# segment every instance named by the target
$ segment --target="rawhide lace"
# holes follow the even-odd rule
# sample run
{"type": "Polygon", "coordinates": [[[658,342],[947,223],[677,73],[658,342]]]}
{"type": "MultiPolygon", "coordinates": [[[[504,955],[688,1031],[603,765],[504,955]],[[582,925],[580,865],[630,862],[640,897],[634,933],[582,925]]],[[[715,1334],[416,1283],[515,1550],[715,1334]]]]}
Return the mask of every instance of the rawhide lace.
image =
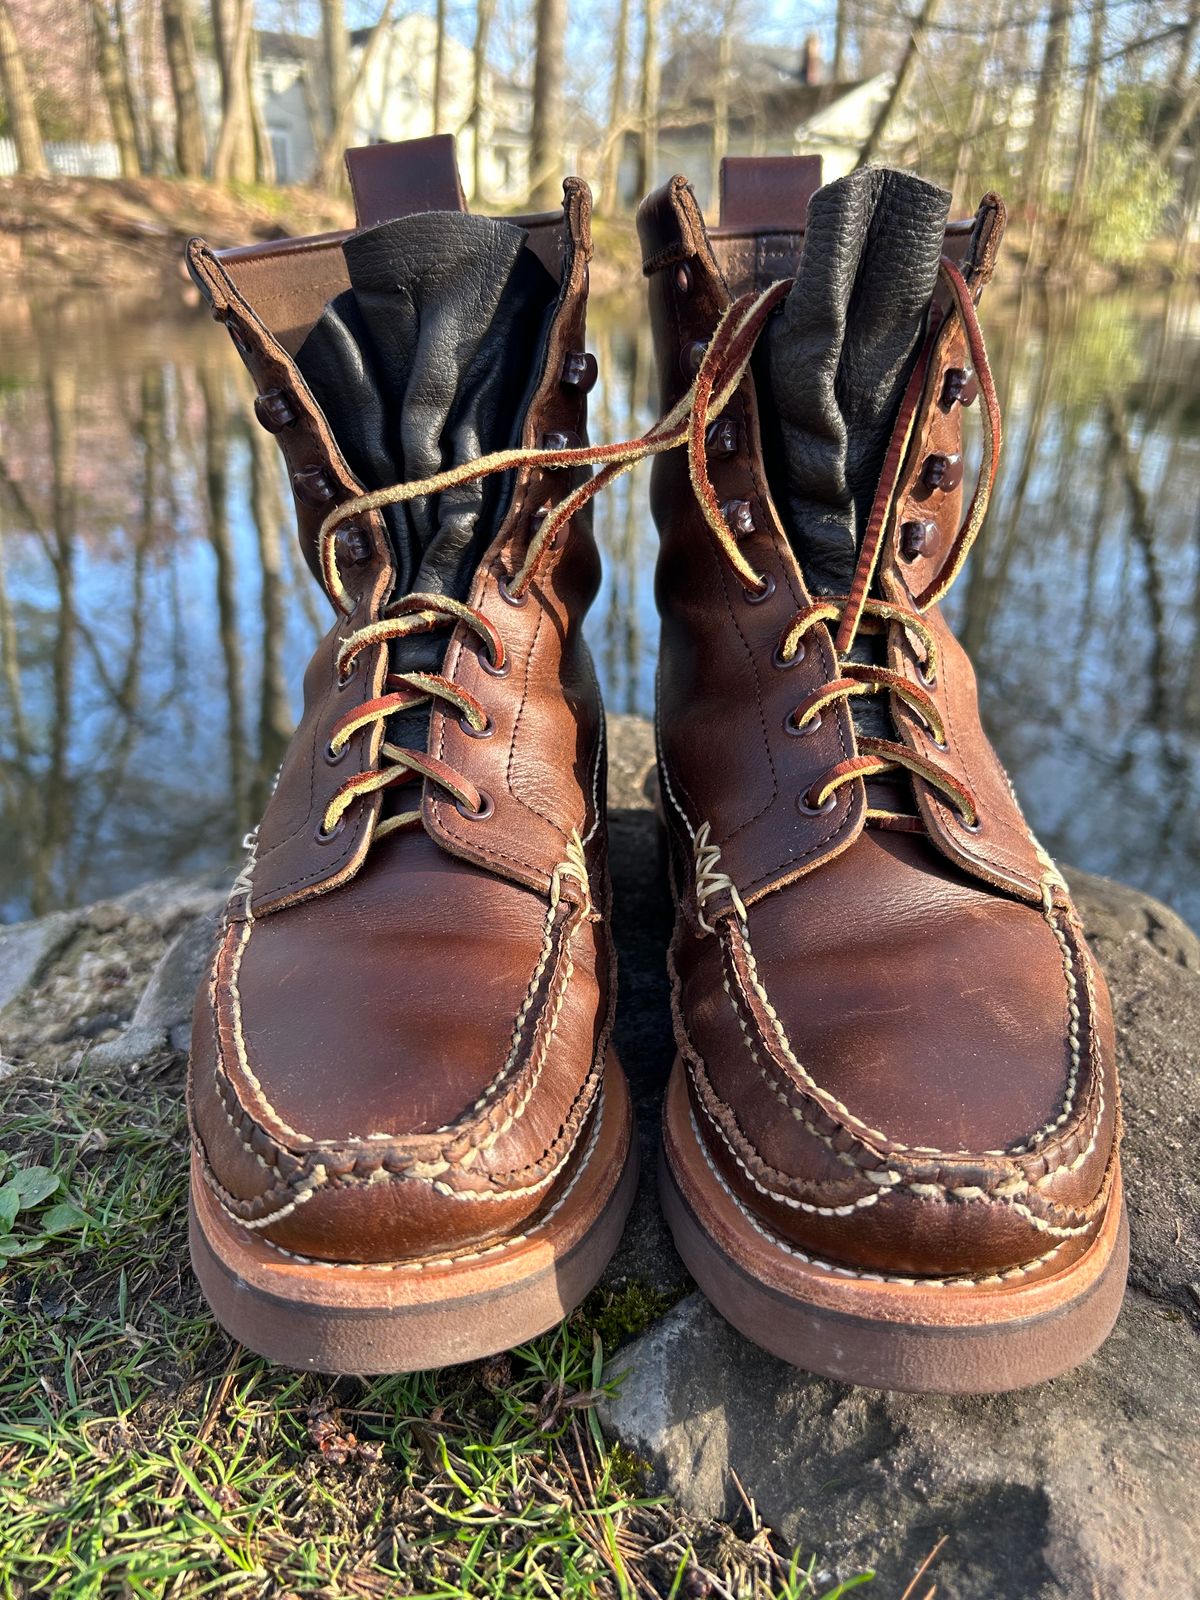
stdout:
{"type": "MultiPolygon", "coordinates": [[[[933,697],[896,672],[847,660],[860,628],[896,625],[905,629],[921,648],[921,678],[931,686],[937,674],[936,638],[918,613],[939,600],[960,570],[984,517],[998,461],[1001,418],[972,295],[956,265],[943,258],[939,271],[951,300],[945,316],[934,308],[924,343],[904,395],[848,595],[814,600],[794,618],[777,646],[780,660],[794,659],[808,631],[820,624],[837,627],[834,641],[842,674],[798,705],[792,716],[800,728],[836,701],[867,693],[894,692],[924,720],[936,745],[944,745],[944,729],[933,697]],[[983,457],[981,473],[964,520],[934,584],[909,607],[888,603],[869,594],[904,458],[935,349],[956,317],[961,322],[983,397],[983,457]]],[[[501,581],[509,599],[522,600],[570,520],[605,486],[651,456],[683,446],[687,450],[691,487],[720,553],[749,592],[761,594],[769,581],[748,562],[727,523],[708,475],[705,442],[708,425],[725,410],[743,379],[762,329],[793,287],[791,279],[734,300],[714,330],[688,392],[639,439],[560,450],[517,448],[492,453],[425,478],[350,497],[327,515],[319,532],[320,567],[331,601],[347,617],[355,608],[338,566],[336,536],[339,526],[366,512],[441,492],[492,474],[521,468],[564,469],[589,466],[597,469],[540,518],[516,572],[501,581]]],[[[361,652],[415,633],[462,623],[484,641],[487,666],[497,675],[506,669],[505,646],[496,629],[478,609],[444,595],[414,592],[383,607],[380,617],[348,635],[338,650],[337,672],[347,678],[361,652]]],[[[829,769],[801,800],[811,810],[830,810],[837,790],[851,782],[905,767],[945,794],[969,828],[978,823],[974,797],[959,779],[898,741],[859,736],[857,754],[829,769]]],[[[478,789],[443,760],[384,740],[380,754],[391,764],[350,776],[334,795],[321,820],[326,835],[338,828],[347,809],[358,797],[421,777],[439,785],[466,816],[484,817],[491,807],[478,789]]],[[[383,694],[352,709],[335,725],[329,745],[336,756],[355,731],[425,702],[440,700],[457,709],[465,730],[483,735],[492,721],[480,701],[437,672],[390,671],[383,694]]],[[[379,820],[375,837],[420,821],[420,809],[411,809],[379,820]]]]}

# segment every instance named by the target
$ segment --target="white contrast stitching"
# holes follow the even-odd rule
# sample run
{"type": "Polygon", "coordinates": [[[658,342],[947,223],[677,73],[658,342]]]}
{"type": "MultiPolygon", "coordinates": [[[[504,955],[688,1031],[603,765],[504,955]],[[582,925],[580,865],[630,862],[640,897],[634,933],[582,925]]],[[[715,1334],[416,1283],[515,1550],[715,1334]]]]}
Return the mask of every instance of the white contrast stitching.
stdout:
{"type": "Polygon", "coordinates": [[[975,1287],[1006,1282],[1026,1275],[1050,1262],[1064,1248],[1061,1242],[1047,1252],[1025,1264],[999,1272],[982,1276],[912,1277],[856,1270],[826,1261],[790,1245],[762,1225],[729,1186],[713,1163],[689,1106],[689,1118],[694,1136],[706,1165],[723,1192],[727,1195],[746,1222],[775,1248],[800,1261],[836,1276],[864,1281],[933,1288],[975,1287]]]}
{"type": "Polygon", "coordinates": [[[604,1089],[597,1097],[594,1129],[577,1171],[553,1205],[532,1227],[478,1250],[437,1257],[405,1261],[370,1263],[333,1262],[292,1252],[266,1238],[261,1239],[260,1243],[274,1252],[293,1261],[338,1271],[373,1272],[415,1272],[477,1260],[502,1252],[528,1240],[544,1228],[562,1207],[582,1177],[591,1160],[598,1142],[604,1114],[604,1089]]]}

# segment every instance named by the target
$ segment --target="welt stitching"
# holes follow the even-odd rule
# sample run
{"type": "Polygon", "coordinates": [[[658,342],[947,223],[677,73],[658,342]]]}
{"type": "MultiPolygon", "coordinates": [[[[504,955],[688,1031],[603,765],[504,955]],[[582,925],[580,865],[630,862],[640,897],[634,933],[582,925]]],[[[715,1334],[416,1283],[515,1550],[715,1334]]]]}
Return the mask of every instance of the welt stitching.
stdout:
{"type": "Polygon", "coordinates": [[[264,1237],[259,1240],[262,1245],[279,1255],[310,1265],[342,1271],[371,1272],[413,1272],[485,1258],[511,1248],[543,1229],[564,1204],[583,1176],[595,1152],[603,1117],[603,1096],[601,1092],[595,1127],[587,1149],[577,1171],[553,1205],[528,1229],[476,1250],[453,1253],[441,1257],[381,1263],[332,1262],[292,1252],[264,1237]]]}
{"type": "Polygon", "coordinates": [[[607,1044],[606,1039],[594,1058],[592,1068],[552,1140],[537,1160],[498,1175],[504,1179],[539,1171],[536,1181],[495,1190],[458,1190],[412,1171],[398,1173],[381,1166],[366,1173],[331,1174],[323,1162],[315,1165],[292,1180],[276,1185],[246,1201],[221,1186],[198,1138],[195,1142],[206,1182],[227,1214],[244,1228],[258,1230],[279,1223],[321,1191],[376,1187],[380,1185],[425,1180],[442,1197],[466,1203],[504,1202],[521,1198],[547,1188],[566,1165],[578,1144],[578,1136],[592,1109],[603,1097],[603,1065],[607,1044]],[[274,1200],[286,1198],[286,1203],[265,1213],[261,1208],[274,1200]],[[544,1167],[548,1157],[558,1157],[549,1168],[544,1167]],[[595,1094],[587,1092],[598,1084],[595,1094]]]}
{"type": "MultiPolygon", "coordinates": [[[[793,1190],[802,1187],[809,1193],[824,1192],[826,1185],[806,1185],[770,1165],[717,1095],[695,1050],[689,1053],[688,1067],[705,1115],[738,1167],[760,1194],[789,1208],[817,1215],[844,1217],[872,1206],[905,1188],[918,1199],[951,1200],[962,1203],[979,1203],[1015,1211],[1036,1230],[1060,1238],[1076,1237],[1089,1231],[1095,1215],[1107,1202],[1110,1184],[1106,1182],[1096,1200],[1087,1208],[1053,1207],[1074,1220],[1058,1225],[1040,1216],[1014,1195],[1025,1192],[1028,1186],[989,1191],[976,1186],[956,1186],[905,1178],[897,1171],[863,1169],[860,1174],[879,1188],[840,1205],[822,1205],[798,1199],[793,1190]],[[777,1183],[763,1182],[741,1156],[710,1103],[710,1099],[729,1113],[739,1136],[764,1177],[777,1183]],[[789,1186],[789,1190],[779,1188],[778,1182],[789,1186]]],[[[838,1155],[831,1138],[802,1117],[803,1125],[838,1155]]],[[[774,1087],[763,1071],[769,1087],[774,1087]]]]}
{"type": "Polygon", "coordinates": [[[944,1288],[971,1287],[1008,1281],[1025,1276],[1050,1262],[1064,1248],[1061,1242],[1043,1254],[1020,1266],[981,1276],[927,1277],[912,1277],[857,1270],[826,1261],[790,1245],[766,1228],[733,1191],[713,1163],[693,1116],[689,1111],[691,1125],[706,1166],[721,1189],[732,1202],[742,1217],[757,1233],[782,1252],[804,1263],[838,1276],[872,1282],[893,1283],[916,1287],[944,1288]]]}

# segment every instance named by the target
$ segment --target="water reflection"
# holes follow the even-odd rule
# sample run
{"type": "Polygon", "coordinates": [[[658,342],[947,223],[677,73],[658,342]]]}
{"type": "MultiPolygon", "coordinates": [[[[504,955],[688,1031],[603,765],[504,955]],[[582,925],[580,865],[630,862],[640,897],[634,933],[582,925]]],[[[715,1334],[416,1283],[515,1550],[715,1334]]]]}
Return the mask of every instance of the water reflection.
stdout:
{"type": "MultiPolygon", "coordinates": [[[[330,613],[299,556],[275,444],[249,418],[247,379],[232,350],[202,316],[154,325],[81,297],[52,309],[0,303],[0,821],[0,918],[8,920],[121,890],[144,878],[228,861],[261,807],[295,717],[302,668],[330,613]]],[[[1147,886],[1200,924],[1200,518],[1196,485],[1200,478],[1200,303],[1194,295],[1043,298],[1031,292],[987,309],[1006,422],[1005,466],[985,536],[947,607],[979,670],[986,719],[1037,832],[1061,859],[1147,886]]],[[[621,712],[651,710],[656,636],[652,583],[655,542],[641,469],[599,499],[595,518],[607,564],[590,631],[608,706],[621,712]]],[[[652,360],[646,320],[639,302],[595,305],[592,338],[605,379],[593,398],[596,436],[636,433],[651,420],[652,360]]]]}

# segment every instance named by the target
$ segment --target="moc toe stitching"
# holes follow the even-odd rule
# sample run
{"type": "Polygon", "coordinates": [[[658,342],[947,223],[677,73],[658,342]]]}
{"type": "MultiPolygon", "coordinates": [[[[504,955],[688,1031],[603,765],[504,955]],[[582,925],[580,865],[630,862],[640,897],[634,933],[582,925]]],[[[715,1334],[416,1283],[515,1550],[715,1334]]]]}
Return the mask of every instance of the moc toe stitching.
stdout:
{"type": "Polygon", "coordinates": [[[523,1203],[552,1186],[568,1167],[600,1096],[612,1017],[605,1020],[589,1068],[559,1126],[534,1158],[511,1166],[486,1168],[480,1160],[522,1117],[551,1056],[556,1029],[575,969],[570,946],[584,909],[571,904],[565,917],[548,916],[546,941],[515,1021],[509,1059],[459,1123],[407,1139],[378,1134],[322,1141],[294,1130],[280,1117],[275,1128],[267,1128],[241,1100],[234,1072],[250,1085],[269,1113],[273,1112],[241,1037],[238,968],[253,926],[230,927],[218,951],[207,992],[214,1050],[213,1081],[222,1115],[238,1148],[274,1180],[251,1196],[235,1194],[221,1182],[198,1130],[193,1135],[204,1179],[226,1215],[241,1226],[258,1230],[279,1224],[318,1194],[411,1183],[448,1201],[523,1203]],[[488,1100],[505,1081],[511,1086],[501,1098],[488,1100]],[[283,1141],[290,1134],[302,1146],[296,1151],[283,1141]]]}
{"type": "MultiPolygon", "coordinates": [[[[1045,918],[1062,950],[1070,1027],[1071,1065],[1060,1109],[1038,1132],[999,1152],[944,1151],[901,1144],[864,1122],[805,1071],[788,1042],[786,1030],[758,976],[747,927],[732,913],[718,921],[725,992],[746,1048],[772,1095],[837,1160],[856,1169],[873,1190],[828,1180],[814,1182],[782,1171],[762,1155],[733,1112],[716,1092],[684,1024],[679,979],[673,974],[676,1023],[702,1149],[745,1213],[763,1215],[800,1244],[812,1243],[803,1228],[869,1211],[886,1226],[888,1213],[917,1208],[905,1230],[918,1238],[938,1213],[983,1211],[1000,1225],[1001,1233],[980,1219],[985,1234],[973,1247],[986,1255],[973,1282],[1045,1263],[1047,1238],[1082,1249],[1106,1211],[1117,1171],[1117,1137],[1086,1196],[1048,1194],[1092,1159],[1104,1127],[1106,1072],[1096,1015],[1096,993],[1090,957],[1070,910],[1046,907],[1045,918]]],[[[931,1260],[922,1264],[919,1277],[943,1276],[931,1260]]],[[[858,1242],[850,1237],[843,1242],[854,1257],[858,1242]]],[[[830,1251],[829,1240],[818,1236],[815,1247],[830,1251]]]]}

